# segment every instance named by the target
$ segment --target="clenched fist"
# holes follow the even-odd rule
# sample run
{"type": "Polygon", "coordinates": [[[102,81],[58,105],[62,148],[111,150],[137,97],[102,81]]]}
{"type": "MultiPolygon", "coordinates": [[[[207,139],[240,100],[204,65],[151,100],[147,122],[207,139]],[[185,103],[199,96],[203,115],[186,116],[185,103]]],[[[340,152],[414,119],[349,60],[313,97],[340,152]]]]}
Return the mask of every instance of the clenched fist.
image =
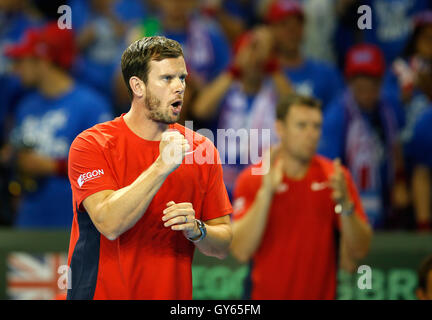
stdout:
{"type": "Polygon", "coordinates": [[[157,160],[168,172],[172,172],[179,167],[183,160],[187,151],[189,150],[190,146],[188,142],[184,136],[179,132],[175,130],[167,130],[162,133],[162,138],[159,147],[160,154],[157,160]]]}

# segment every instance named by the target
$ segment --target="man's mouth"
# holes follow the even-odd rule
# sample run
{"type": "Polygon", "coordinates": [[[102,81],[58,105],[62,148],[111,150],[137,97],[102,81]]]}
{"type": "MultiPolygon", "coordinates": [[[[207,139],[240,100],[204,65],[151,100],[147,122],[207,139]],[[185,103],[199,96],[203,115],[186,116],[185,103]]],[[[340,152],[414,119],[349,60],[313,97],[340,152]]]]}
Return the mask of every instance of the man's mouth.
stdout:
{"type": "Polygon", "coordinates": [[[174,113],[175,114],[179,114],[181,110],[182,106],[182,100],[178,100],[174,101],[171,105],[172,109],[174,113]]]}

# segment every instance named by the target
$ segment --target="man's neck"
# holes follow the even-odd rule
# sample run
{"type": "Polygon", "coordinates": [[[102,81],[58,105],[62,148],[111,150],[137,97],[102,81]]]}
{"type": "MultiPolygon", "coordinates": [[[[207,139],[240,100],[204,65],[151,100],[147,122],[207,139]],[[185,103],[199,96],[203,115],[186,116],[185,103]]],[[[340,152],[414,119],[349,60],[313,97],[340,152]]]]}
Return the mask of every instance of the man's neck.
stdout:
{"type": "Polygon", "coordinates": [[[133,100],[130,111],[124,116],[124,120],[129,129],[133,131],[136,135],[143,139],[153,141],[157,141],[161,140],[161,136],[164,131],[168,128],[168,125],[166,124],[156,122],[148,118],[146,111],[145,106],[139,105],[137,101],[133,100]]]}
{"type": "Polygon", "coordinates": [[[283,169],[286,176],[294,180],[302,180],[306,175],[309,168],[310,162],[311,161],[304,161],[300,160],[297,158],[295,158],[286,152],[282,152],[281,157],[282,157],[283,165],[283,169]]]}
{"type": "Polygon", "coordinates": [[[38,86],[39,91],[45,96],[51,98],[55,98],[60,96],[64,94],[70,90],[74,83],[73,79],[66,73],[60,70],[52,69],[45,73],[41,79],[38,86]]]}

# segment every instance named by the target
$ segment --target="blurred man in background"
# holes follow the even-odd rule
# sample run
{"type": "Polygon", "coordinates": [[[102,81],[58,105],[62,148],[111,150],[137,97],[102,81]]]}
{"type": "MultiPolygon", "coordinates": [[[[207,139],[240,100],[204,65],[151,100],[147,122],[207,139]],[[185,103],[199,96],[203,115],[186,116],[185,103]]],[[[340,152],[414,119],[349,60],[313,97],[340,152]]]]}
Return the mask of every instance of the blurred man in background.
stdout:
{"type": "Polygon", "coordinates": [[[394,108],[385,100],[381,99],[381,81],[385,68],[384,59],[381,51],[374,45],[363,44],[352,47],[346,57],[345,73],[348,83],[348,87],[344,95],[330,105],[324,118],[323,131],[319,152],[325,156],[333,159],[340,158],[350,171],[361,195],[363,205],[371,223],[376,228],[383,227],[391,214],[393,206],[405,208],[408,204],[408,194],[404,171],[402,151],[398,139],[398,128],[394,108]]]}
{"type": "Polygon", "coordinates": [[[414,126],[411,138],[405,149],[406,157],[408,160],[412,174],[411,178],[413,203],[415,211],[416,225],[418,231],[431,231],[432,229],[432,135],[431,125],[432,123],[432,59],[418,75],[418,86],[422,89],[428,100],[429,104],[425,110],[420,114],[414,126]]]}
{"type": "Polygon", "coordinates": [[[281,62],[284,71],[293,84],[296,92],[317,98],[322,102],[324,112],[328,103],[334,99],[340,92],[342,85],[341,77],[336,69],[322,62],[315,61],[305,57],[302,51],[304,21],[305,17],[303,10],[299,2],[292,0],[274,0],[270,5],[267,12],[266,19],[276,40],[276,52],[281,62]]]}
{"type": "Polygon", "coordinates": [[[406,164],[406,174],[411,184],[415,228],[420,231],[426,231],[431,230],[431,215],[432,205],[430,200],[432,195],[431,186],[430,168],[432,167],[432,161],[428,159],[432,145],[430,125],[430,115],[432,107],[432,11],[428,10],[417,15],[413,19],[414,27],[413,34],[409,40],[403,55],[392,64],[392,68],[386,77],[385,88],[385,94],[389,96],[393,95],[396,101],[401,105],[400,110],[402,117],[402,127],[400,131],[400,138],[404,148],[404,156],[406,164]]]}
{"type": "MultiPolygon", "coordinates": [[[[14,190],[10,190],[10,182],[13,178],[11,151],[7,144],[7,140],[11,129],[12,118],[19,100],[26,92],[17,77],[9,72],[10,64],[6,56],[0,53],[0,99],[1,103],[0,112],[0,204],[0,225],[12,225],[13,217],[15,210],[15,199],[12,194],[14,190]]],[[[0,3],[0,52],[7,45],[20,39],[25,31],[27,29],[40,23],[33,11],[29,2],[24,0],[2,0],[0,3]]]]}
{"type": "MultiPolygon", "coordinates": [[[[367,0],[360,3],[364,5],[368,5],[371,9],[372,19],[373,23],[372,28],[367,28],[363,30],[362,35],[364,41],[379,46],[383,53],[386,63],[390,65],[397,56],[402,53],[403,48],[409,37],[412,30],[412,18],[417,14],[431,8],[431,2],[428,0],[367,0]]],[[[361,5],[357,4],[356,8],[361,5]]]]}
{"type": "Polygon", "coordinates": [[[74,72],[79,79],[96,89],[102,94],[111,98],[115,71],[118,64],[118,59],[121,54],[127,25],[118,16],[114,10],[114,0],[93,0],[88,2],[88,17],[85,24],[80,28],[75,28],[77,35],[77,44],[80,54],[80,59],[76,66],[74,72]]]}
{"type": "Polygon", "coordinates": [[[239,176],[234,194],[234,213],[232,253],[240,262],[250,262],[250,270],[245,283],[245,297],[255,299],[336,299],[336,276],[338,268],[338,252],[341,251],[341,265],[350,271],[357,260],[363,258],[368,252],[371,239],[371,230],[364,212],[355,186],[347,170],[342,167],[339,160],[333,162],[315,154],[321,131],[322,115],[319,103],[314,99],[302,96],[294,95],[283,98],[278,104],[276,129],[282,143],[273,149],[269,157],[270,161],[263,166],[270,169],[266,175],[253,175],[253,166],[243,171],[239,176]]]}
{"type": "Polygon", "coordinates": [[[76,51],[73,34],[67,29],[59,29],[56,23],[51,23],[41,28],[28,30],[21,41],[6,48],[5,54],[13,60],[13,70],[20,79],[23,85],[35,89],[20,101],[15,116],[15,126],[11,138],[12,145],[16,152],[18,173],[20,177],[21,187],[24,192],[15,224],[20,227],[69,227],[72,222],[71,192],[67,177],[67,159],[70,144],[78,133],[94,124],[111,119],[111,111],[107,102],[91,90],[79,84],[69,75],[68,71],[74,60],[76,51]]]}
{"type": "Polygon", "coordinates": [[[201,90],[192,107],[192,115],[203,123],[207,123],[209,128],[213,129],[213,134],[218,140],[217,145],[221,148],[219,151],[224,159],[224,182],[231,197],[235,181],[241,170],[250,163],[250,150],[249,146],[256,145],[256,151],[259,155],[270,146],[270,142],[277,142],[277,137],[274,131],[275,109],[278,98],[292,91],[290,83],[283,72],[277,59],[272,54],[272,49],[275,41],[267,26],[255,28],[241,36],[235,44],[233,61],[228,69],[223,72],[212,82],[201,90]],[[241,129],[248,130],[248,141],[239,141],[235,137],[241,129]],[[267,143],[262,139],[263,129],[271,130],[267,143]],[[224,129],[228,136],[219,137],[217,133],[218,129],[224,129]],[[258,135],[254,141],[250,129],[259,129],[258,135]],[[224,139],[223,144],[219,139],[224,139]]]}

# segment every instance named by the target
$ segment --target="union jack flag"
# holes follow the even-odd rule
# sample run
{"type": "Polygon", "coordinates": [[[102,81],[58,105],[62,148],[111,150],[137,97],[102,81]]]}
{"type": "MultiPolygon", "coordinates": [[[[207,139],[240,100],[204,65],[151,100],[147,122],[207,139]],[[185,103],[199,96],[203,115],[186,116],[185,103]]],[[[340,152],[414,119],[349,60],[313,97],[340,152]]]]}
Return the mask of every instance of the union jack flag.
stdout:
{"type": "Polygon", "coordinates": [[[34,254],[18,252],[13,252],[8,255],[7,260],[7,294],[10,299],[15,300],[50,300],[58,298],[66,293],[66,289],[60,289],[62,283],[62,271],[59,272],[59,267],[63,265],[67,265],[67,255],[64,253],[54,253],[34,254]]]}

